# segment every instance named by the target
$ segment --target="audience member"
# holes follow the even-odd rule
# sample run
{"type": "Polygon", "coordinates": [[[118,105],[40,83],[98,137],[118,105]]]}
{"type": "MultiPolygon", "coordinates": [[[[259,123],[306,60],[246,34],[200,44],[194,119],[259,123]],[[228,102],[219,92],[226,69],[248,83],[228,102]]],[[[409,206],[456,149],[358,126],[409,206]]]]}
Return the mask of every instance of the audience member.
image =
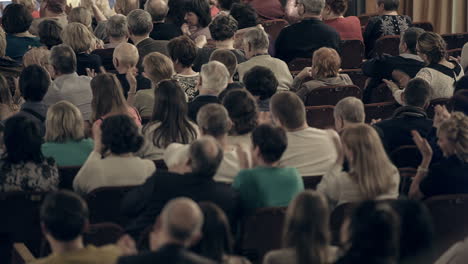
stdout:
{"type": "Polygon", "coordinates": [[[101,127],[97,124],[93,124],[94,148],[90,155],[77,174],[73,182],[73,187],[75,191],[82,194],[86,194],[100,187],[137,185],[143,184],[155,171],[155,164],[149,160],[144,160],[132,155],[141,148],[144,139],[139,133],[138,128],[129,116],[125,115],[115,115],[107,118],[103,121],[101,127]]]}
{"type": "Polygon", "coordinates": [[[461,112],[465,114],[466,115],[468,115],[468,90],[460,90],[455,93],[453,97],[449,100],[448,105],[448,106],[451,110],[451,112],[461,112]]]}
{"type": "Polygon", "coordinates": [[[157,160],[162,159],[165,149],[172,143],[189,144],[198,137],[199,132],[197,125],[189,121],[187,114],[188,110],[184,94],[177,82],[173,80],[162,80],[154,91],[154,107],[151,121],[147,125],[143,127],[142,133],[145,138],[145,143],[138,153],[138,156],[146,159],[157,160]]]}
{"type": "Polygon", "coordinates": [[[288,263],[331,263],[337,258],[337,249],[331,246],[330,247],[331,237],[329,230],[329,220],[330,212],[326,200],[320,193],[309,190],[298,194],[290,204],[287,211],[283,232],[283,249],[271,251],[264,258],[263,264],[288,263]]]}
{"type": "Polygon", "coordinates": [[[14,114],[19,111],[19,106],[18,104],[14,102],[13,97],[11,94],[10,88],[5,78],[0,73],[0,123],[8,118],[14,114]]]}
{"type": "Polygon", "coordinates": [[[47,20],[55,20],[63,29],[68,23],[66,11],[67,0],[45,0],[40,2],[40,8],[39,6],[40,14],[41,18],[34,19],[34,20],[29,28],[29,32],[34,35],[38,35],[38,26],[42,21],[47,20]]]}
{"type": "Polygon", "coordinates": [[[24,54],[23,59],[23,67],[27,67],[31,65],[37,65],[42,67],[48,72],[49,72],[50,66],[49,60],[50,56],[50,50],[43,46],[41,47],[36,47],[32,48],[24,54]]]}
{"type": "Polygon", "coordinates": [[[211,22],[210,6],[208,0],[189,0],[184,3],[183,11],[184,9],[184,23],[181,27],[182,32],[193,40],[195,41],[199,36],[204,36],[208,40],[212,38],[208,26],[211,22]]]}
{"type": "Polygon", "coordinates": [[[135,9],[128,14],[127,18],[128,22],[128,26],[129,36],[135,46],[137,47],[140,58],[138,65],[138,68],[141,73],[143,70],[142,64],[145,57],[149,54],[153,52],[158,52],[167,56],[168,54],[167,45],[168,41],[158,40],[153,40],[149,35],[153,28],[153,24],[151,16],[148,12],[140,9],[135,9]]]}
{"type": "Polygon", "coordinates": [[[377,4],[377,10],[378,16],[370,18],[363,33],[364,38],[364,42],[366,49],[366,54],[368,58],[372,58],[374,54],[374,50],[376,41],[381,37],[389,35],[399,35],[405,32],[411,26],[412,22],[410,17],[401,15],[398,14],[398,11],[400,0],[376,0],[377,4]]]}
{"type": "Polygon", "coordinates": [[[63,263],[77,263],[90,264],[98,262],[102,264],[114,264],[118,258],[122,253],[118,247],[110,245],[100,247],[96,247],[92,245],[84,245],[83,240],[83,235],[89,224],[89,211],[85,201],[79,196],[72,192],[61,190],[48,195],[41,206],[40,217],[42,230],[47,241],[49,242],[52,252],[49,256],[32,262],[36,264],[63,263]]]}
{"type": "Polygon", "coordinates": [[[131,12],[131,11],[139,9],[139,6],[140,4],[138,0],[116,0],[115,3],[114,9],[117,14],[121,14],[125,16],[128,16],[131,12]]]}
{"type": "MultiPolygon", "coordinates": [[[[372,92],[377,86],[381,84],[383,79],[389,80],[393,79],[392,73],[395,71],[401,71],[410,77],[408,78],[414,78],[419,71],[425,66],[425,63],[419,55],[418,57],[417,48],[417,42],[420,35],[424,33],[423,29],[415,27],[411,27],[402,34],[401,35],[399,48],[400,56],[392,56],[387,54],[367,60],[362,65],[362,70],[364,74],[370,78],[369,82],[366,87],[364,93],[364,101],[367,102],[372,92]]],[[[395,81],[400,82],[400,79],[395,81]]]]}
{"type": "Polygon", "coordinates": [[[324,24],[321,20],[321,14],[325,4],[325,0],[298,0],[297,10],[302,17],[302,21],[285,28],[281,31],[275,43],[276,51],[276,57],[288,63],[295,58],[303,58],[312,57],[312,53],[322,47],[328,47],[339,51],[340,43],[340,37],[337,31],[333,28],[324,24]],[[314,32],[314,34],[309,34],[310,32],[314,32]]]}
{"type": "Polygon", "coordinates": [[[156,262],[167,263],[207,264],[212,264],[216,262],[190,252],[186,249],[196,243],[202,236],[201,230],[204,222],[203,214],[197,204],[192,200],[188,198],[177,198],[169,201],[162,209],[161,213],[158,217],[149,235],[150,248],[151,252],[146,252],[139,255],[123,257],[119,259],[118,264],[140,264],[156,262]]]}
{"type": "Polygon", "coordinates": [[[6,79],[7,83],[10,88],[11,92],[13,92],[15,88],[15,83],[14,79],[20,75],[22,68],[22,64],[6,56],[6,49],[7,45],[6,34],[4,30],[0,26],[0,73],[6,79]]]}
{"type": "Polygon", "coordinates": [[[344,16],[348,9],[348,0],[326,0],[325,7],[322,12],[322,16],[324,23],[334,28],[340,35],[341,40],[359,40],[364,41],[363,39],[361,25],[360,20],[356,16],[352,16],[344,17],[344,16]]]}
{"type": "Polygon", "coordinates": [[[153,113],[154,103],[155,99],[154,96],[154,92],[155,88],[160,81],[173,78],[174,72],[174,67],[172,61],[166,56],[158,52],[154,52],[147,55],[144,59],[142,65],[144,69],[143,76],[149,79],[152,83],[152,88],[138,91],[135,95],[135,99],[134,106],[138,111],[141,117],[146,119],[150,118],[153,113]]]}
{"type": "Polygon", "coordinates": [[[325,174],[317,188],[317,190],[325,195],[332,206],[353,202],[359,202],[367,200],[382,199],[393,199],[398,197],[400,178],[398,170],[389,159],[376,131],[371,126],[364,124],[356,124],[345,129],[341,134],[342,147],[337,139],[335,143],[338,154],[338,158],[333,168],[325,174]],[[345,158],[348,164],[348,169],[344,171],[343,164],[345,158]]]}
{"type": "Polygon", "coordinates": [[[204,137],[194,141],[188,147],[189,158],[180,167],[177,171],[165,171],[159,170],[142,185],[134,189],[127,194],[122,205],[122,212],[133,219],[132,223],[127,227],[127,231],[134,237],[138,237],[143,230],[160,214],[162,209],[167,202],[177,197],[188,197],[197,202],[204,201],[211,201],[220,207],[227,215],[233,225],[237,223],[239,204],[239,198],[237,193],[228,185],[213,181],[213,177],[218,169],[223,159],[223,151],[216,141],[216,140],[210,137],[204,137]]]}
{"type": "Polygon", "coordinates": [[[335,130],[339,133],[350,126],[357,124],[362,124],[365,120],[365,111],[363,102],[359,99],[355,97],[346,97],[339,101],[334,108],[333,113],[335,126],[335,130]]]}
{"type": "Polygon", "coordinates": [[[238,29],[237,22],[232,16],[228,15],[219,15],[210,23],[209,28],[212,38],[214,42],[214,47],[210,47],[206,46],[202,48],[198,51],[198,55],[193,64],[193,69],[196,71],[200,71],[202,65],[207,63],[212,53],[217,49],[226,49],[231,51],[236,57],[238,63],[246,61],[244,52],[242,50],[234,48],[234,35],[238,29]]]}
{"type": "Polygon", "coordinates": [[[6,33],[6,56],[7,56],[14,60],[21,62],[23,56],[27,51],[30,47],[37,47],[42,45],[39,41],[39,38],[34,36],[28,32],[28,30],[33,20],[32,16],[24,6],[20,4],[10,3],[12,4],[7,5],[2,12],[2,26],[6,33]]]}
{"type": "MultiPolygon", "coordinates": [[[[229,14],[238,22],[238,30],[234,36],[235,41],[233,46],[238,49],[242,49],[243,41],[243,34],[248,31],[256,27],[263,28],[260,23],[260,21],[256,12],[251,5],[247,4],[238,3],[234,3],[231,7],[229,14]]],[[[268,52],[273,55],[274,53],[268,52]]]]}
{"type": "Polygon", "coordinates": [[[311,91],[320,87],[327,86],[354,85],[351,79],[347,74],[340,74],[339,72],[341,65],[341,59],[338,53],[333,49],[324,47],[314,51],[312,59],[312,67],[305,67],[295,78],[292,86],[292,90],[297,92],[296,93],[305,103],[308,95],[311,91]],[[313,78],[309,82],[304,80],[308,78],[313,78]]]}
{"type": "Polygon", "coordinates": [[[127,42],[129,37],[128,26],[127,18],[124,15],[118,14],[111,17],[107,20],[106,27],[106,32],[108,39],[108,43],[104,45],[104,49],[111,49],[116,48],[119,44],[127,42]]]}
{"type": "Polygon", "coordinates": [[[464,71],[468,71],[468,44],[465,44],[462,49],[461,57],[461,61],[460,62],[462,67],[464,71]]]}
{"type": "Polygon", "coordinates": [[[345,244],[345,254],[335,263],[340,264],[369,263],[398,263],[399,254],[400,228],[399,220],[398,216],[392,208],[387,204],[378,203],[374,201],[366,201],[357,207],[348,221],[348,227],[342,228],[345,244]]]}
{"type": "Polygon", "coordinates": [[[194,71],[192,68],[194,60],[196,59],[198,50],[195,43],[189,37],[185,36],[181,36],[171,40],[168,45],[168,48],[170,56],[174,65],[175,72],[177,73],[173,78],[178,81],[182,89],[185,93],[189,101],[193,100],[197,93],[196,87],[198,83],[199,77],[199,73],[194,71]]]}
{"type": "Polygon", "coordinates": [[[61,44],[62,44],[61,34],[62,32],[62,28],[59,23],[54,20],[45,20],[38,24],[38,35],[41,43],[46,46],[49,50],[54,46],[61,44]]]}
{"type": "Polygon", "coordinates": [[[194,98],[188,105],[188,115],[190,119],[195,121],[197,116],[198,110],[203,106],[210,103],[220,103],[218,97],[221,92],[225,89],[228,83],[229,77],[229,73],[225,66],[221,63],[216,61],[212,61],[202,66],[198,86],[199,95],[194,98]]]}
{"type": "Polygon", "coordinates": [[[15,0],[11,2],[15,3],[20,4],[26,7],[26,8],[31,14],[33,18],[37,18],[39,17],[39,13],[37,9],[36,2],[33,0],[15,0]]]}
{"type": "Polygon", "coordinates": [[[245,84],[246,88],[254,97],[256,99],[259,111],[264,112],[270,112],[270,98],[277,92],[278,82],[274,74],[268,67],[258,66],[254,66],[248,71],[244,74],[243,79],[243,83],[245,84]]]}
{"type": "Polygon", "coordinates": [[[300,192],[304,189],[303,181],[296,168],[284,167],[279,167],[279,162],[288,145],[286,133],[284,129],[280,127],[275,127],[265,124],[257,127],[252,133],[252,161],[253,165],[251,169],[250,168],[247,154],[240,149],[237,150],[240,166],[244,169],[240,171],[235,178],[232,186],[239,191],[244,211],[249,213],[256,209],[264,207],[271,207],[288,206],[289,202],[300,192]]]}
{"type": "Polygon", "coordinates": [[[247,61],[239,64],[237,70],[239,74],[239,79],[242,80],[246,72],[256,66],[268,67],[274,74],[278,82],[278,90],[290,90],[292,85],[293,80],[288,67],[285,62],[275,58],[273,58],[268,54],[269,40],[267,35],[264,30],[256,27],[256,28],[251,29],[243,34],[243,49],[246,55],[247,61]]]}
{"type": "Polygon", "coordinates": [[[442,122],[438,128],[437,132],[438,140],[437,142],[445,158],[439,162],[430,166],[432,155],[432,148],[428,143],[417,131],[413,131],[413,138],[420,151],[423,158],[411,186],[409,196],[415,199],[420,199],[438,195],[468,193],[467,184],[467,180],[465,176],[468,172],[468,117],[459,111],[451,114],[450,118],[442,122]]]}
{"type": "Polygon", "coordinates": [[[327,131],[310,127],[306,124],[306,117],[305,106],[298,96],[291,92],[285,92],[276,94],[271,98],[270,105],[271,112],[274,122],[287,130],[288,146],[280,161],[280,166],[294,167],[298,170],[301,176],[317,176],[324,175],[333,165],[337,155],[332,138],[327,131]]]}
{"type": "Polygon", "coordinates": [[[71,47],[65,44],[60,44],[52,48],[50,56],[51,74],[54,79],[54,93],[58,96],[51,97],[45,102],[48,106],[62,100],[68,101],[75,105],[80,111],[85,120],[90,120],[91,116],[91,110],[92,92],[90,86],[91,77],[85,76],[80,76],[76,73],[77,65],[76,57],[75,53],[71,47]]]}
{"type": "Polygon", "coordinates": [[[225,49],[217,49],[212,53],[210,57],[210,61],[216,61],[220,62],[225,65],[230,75],[226,89],[218,96],[220,100],[221,100],[228,91],[234,89],[240,89],[245,88],[244,84],[243,83],[238,81],[234,81],[234,76],[236,75],[237,63],[237,59],[235,55],[229,50],[225,49]]]}
{"type": "Polygon", "coordinates": [[[246,0],[243,2],[247,3],[254,8],[256,12],[262,19],[266,20],[281,19],[285,17],[286,16],[284,7],[282,3],[286,1],[278,0],[265,1],[259,0],[246,0]]]}
{"type": "Polygon", "coordinates": [[[59,182],[58,170],[53,159],[44,157],[41,151],[42,138],[38,124],[25,115],[16,115],[6,120],[3,135],[4,153],[0,160],[0,192],[24,191],[33,192],[45,192],[57,189],[59,182]]]}
{"type": "Polygon", "coordinates": [[[58,166],[81,166],[86,160],[93,149],[93,139],[85,138],[84,131],[84,121],[78,108],[72,104],[66,101],[61,101],[49,107],[46,120],[46,126],[45,143],[42,144],[41,149],[45,157],[50,157],[54,159],[58,166]]]}
{"type": "Polygon", "coordinates": [[[169,10],[168,3],[164,0],[150,0],[145,3],[144,9],[151,15],[153,23],[153,29],[150,34],[150,37],[155,40],[170,40],[179,36],[183,34],[180,28],[174,24],[165,22],[169,10]]]}
{"type": "Polygon", "coordinates": [[[67,16],[68,22],[69,23],[77,22],[78,23],[82,24],[86,27],[87,27],[90,32],[93,32],[92,23],[92,16],[91,12],[89,12],[87,8],[83,7],[76,7],[72,9],[71,9],[67,16]]]}
{"type": "Polygon", "coordinates": [[[220,207],[211,202],[202,202],[199,204],[204,216],[204,221],[202,229],[202,238],[191,248],[194,252],[222,264],[250,264],[250,261],[243,257],[233,255],[234,251],[234,241],[228,219],[220,207]]]}
{"type": "Polygon", "coordinates": [[[378,131],[386,150],[389,154],[401,146],[414,144],[411,133],[412,130],[416,130],[424,137],[428,136],[432,129],[432,120],[429,119],[425,110],[429,106],[431,95],[431,88],[425,80],[419,78],[415,78],[409,82],[402,96],[403,101],[405,106],[400,107],[395,111],[390,119],[376,123],[375,126],[378,131]]]}
{"type": "Polygon", "coordinates": [[[169,11],[167,15],[166,21],[167,21],[174,24],[179,27],[181,27],[185,22],[185,7],[190,0],[169,0],[168,3],[169,11]]]}

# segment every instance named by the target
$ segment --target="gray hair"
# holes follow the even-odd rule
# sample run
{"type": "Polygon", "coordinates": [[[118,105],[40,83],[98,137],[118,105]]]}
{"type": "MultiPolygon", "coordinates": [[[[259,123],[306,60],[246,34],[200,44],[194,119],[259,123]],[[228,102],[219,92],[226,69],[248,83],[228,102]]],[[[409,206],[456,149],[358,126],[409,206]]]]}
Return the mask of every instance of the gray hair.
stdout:
{"type": "Polygon", "coordinates": [[[149,34],[152,30],[153,26],[152,18],[150,14],[146,11],[139,9],[135,9],[130,12],[127,17],[128,23],[128,29],[130,34],[137,36],[141,36],[149,34]]]}
{"type": "Polygon", "coordinates": [[[168,202],[164,207],[161,213],[162,220],[162,226],[171,237],[172,238],[182,242],[186,242],[192,238],[197,234],[200,234],[203,224],[204,216],[198,205],[191,199],[183,197],[179,197],[168,202]]]}
{"type": "Polygon", "coordinates": [[[59,72],[62,74],[66,74],[75,73],[77,65],[75,53],[71,47],[65,44],[59,44],[61,45],[54,46],[51,50],[49,61],[49,63],[53,66],[54,70],[59,72]]]}
{"type": "Polygon", "coordinates": [[[264,30],[259,28],[254,28],[250,30],[243,34],[244,42],[249,44],[251,45],[253,50],[264,50],[269,48],[269,40],[268,36],[264,30]]]}
{"type": "Polygon", "coordinates": [[[297,0],[298,3],[304,5],[305,13],[311,14],[314,15],[320,15],[322,11],[325,6],[325,0],[297,0]]]}
{"type": "Polygon", "coordinates": [[[359,99],[355,97],[346,97],[337,103],[334,109],[334,115],[335,119],[338,117],[348,122],[353,123],[363,123],[365,119],[365,115],[364,106],[363,102],[359,99]]]}
{"type": "Polygon", "coordinates": [[[109,18],[106,25],[106,30],[108,37],[117,38],[127,37],[128,35],[128,26],[127,19],[124,15],[118,14],[109,18]]]}
{"type": "Polygon", "coordinates": [[[230,122],[229,115],[227,110],[224,106],[219,104],[212,103],[204,106],[198,111],[196,120],[199,127],[201,131],[204,135],[209,135],[217,138],[224,135],[228,133],[230,128],[230,122]]]}
{"type": "Polygon", "coordinates": [[[204,136],[201,138],[196,140],[190,145],[189,150],[189,154],[191,167],[193,173],[197,173],[206,178],[213,178],[215,175],[223,159],[223,151],[221,147],[213,137],[209,136],[204,136]]]}
{"type": "Polygon", "coordinates": [[[202,82],[201,88],[214,95],[219,95],[227,86],[230,76],[230,75],[225,65],[220,62],[216,61],[211,61],[208,63],[203,65],[201,68],[200,74],[202,82]]]}
{"type": "Polygon", "coordinates": [[[168,4],[163,0],[147,0],[144,6],[144,10],[146,10],[151,16],[153,21],[161,21],[165,19],[168,13],[169,9],[168,4]]]}

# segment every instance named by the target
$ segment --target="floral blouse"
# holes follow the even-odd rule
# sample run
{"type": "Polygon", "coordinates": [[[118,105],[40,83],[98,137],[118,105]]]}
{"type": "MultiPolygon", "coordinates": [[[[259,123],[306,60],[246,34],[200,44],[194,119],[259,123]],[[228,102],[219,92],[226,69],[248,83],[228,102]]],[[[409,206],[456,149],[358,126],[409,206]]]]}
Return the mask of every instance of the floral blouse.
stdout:
{"type": "Polygon", "coordinates": [[[182,75],[178,74],[174,76],[175,80],[177,80],[185,93],[187,97],[189,102],[193,100],[196,95],[197,95],[198,91],[196,88],[199,78],[199,73],[197,73],[193,75],[182,75]]]}
{"type": "Polygon", "coordinates": [[[39,164],[31,162],[13,164],[3,159],[0,160],[0,192],[21,191],[45,192],[55,190],[58,188],[59,182],[59,176],[58,169],[53,159],[48,158],[39,164]]]}

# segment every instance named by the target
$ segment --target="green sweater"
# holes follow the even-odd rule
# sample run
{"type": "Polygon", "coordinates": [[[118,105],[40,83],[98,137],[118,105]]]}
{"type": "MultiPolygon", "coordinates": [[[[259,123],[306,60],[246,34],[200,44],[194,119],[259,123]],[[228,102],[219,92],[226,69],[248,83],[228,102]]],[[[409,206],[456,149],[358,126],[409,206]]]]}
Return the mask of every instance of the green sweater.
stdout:
{"type": "Polygon", "coordinates": [[[68,141],[64,143],[47,142],[42,145],[42,152],[44,156],[54,158],[56,162],[58,167],[69,166],[81,166],[86,160],[93,149],[94,144],[92,139],[84,139],[80,141],[68,141]]]}
{"type": "Polygon", "coordinates": [[[235,178],[232,187],[239,191],[244,209],[251,210],[264,207],[271,207],[288,206],[289,202],[299,193],[304,190],[303,180],[295,168],[257,167],[252,169],[241,170],[235,178]]]}

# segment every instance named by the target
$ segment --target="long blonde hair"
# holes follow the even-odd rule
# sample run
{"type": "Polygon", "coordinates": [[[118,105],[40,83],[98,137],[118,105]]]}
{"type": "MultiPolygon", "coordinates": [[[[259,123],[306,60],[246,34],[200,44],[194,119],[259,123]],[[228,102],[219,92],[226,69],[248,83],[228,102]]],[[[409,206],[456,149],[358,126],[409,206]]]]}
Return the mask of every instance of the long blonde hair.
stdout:
{"type": "Polygon", "coordinates": [[[441,133],[444,133],[448,140],[453,143],[456,156],[463,162],[468,162],[468,117],[464,113],[460,112],[454,112],[449,119],[443,122],[440,126],[437,132],[439,137],[441,133]]]}
{"type": "Polygon", "coordinates": [[[294,248],[297,258],[297,264],[303,264],[316,263],[320,264],[329,262],[329,257],[328,252],[330,243],[329,222],[329,209],[325,198],[319,192],[309,190],[298,194],[290,204],[287,211],[283,236],[283,243],[285,248],[294,248]]]}
{"type": "Polygon", "coordinates": [[[350,167],[350,177],[358,186],[363,196],[367,199],[374,199],[379,196],[387,193],[391,189],[396,187],[392,179],[393,176],[399,172],[389,159],[386,153],[380,138],[374,128],[366,124],[356,124],[345,129],[342,134],[342,141],[345,148],[350,152],[351,156],[349,161],[350,167]]]}
{"type": "Polygon", "coordinates": [[[46,118],[46,127],[45,142],[54,142],[63,143],[67,141],[78,141],[84,138],[84,122],[81,113],[77,107],[67,101],[61,101],[49,107],[46,118]]]}

